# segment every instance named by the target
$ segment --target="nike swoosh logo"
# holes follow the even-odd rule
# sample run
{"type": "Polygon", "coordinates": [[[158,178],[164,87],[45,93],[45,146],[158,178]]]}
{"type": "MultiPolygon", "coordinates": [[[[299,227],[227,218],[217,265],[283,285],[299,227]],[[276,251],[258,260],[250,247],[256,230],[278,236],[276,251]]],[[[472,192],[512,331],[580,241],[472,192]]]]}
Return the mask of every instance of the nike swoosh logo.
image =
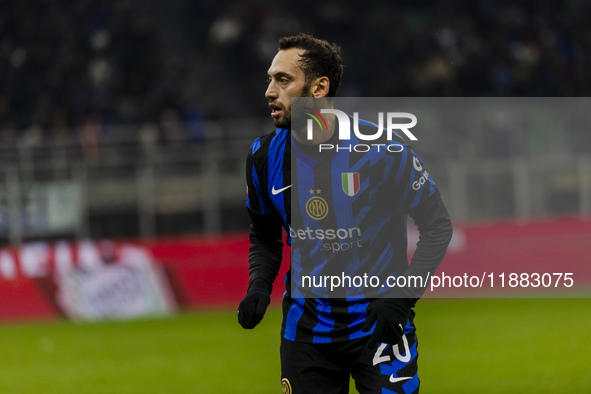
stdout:
{"type": "Polygon", "coordinates": [[[276,195],[284,191],[292,186],[293,185],[290,185],[280,189],[275,189],[275,187],[273,186],[271,191],[273,195],[276,195]]]}
{"type": "Polygon", "coordinates": [[[395,383],[403,381],[412,379],[412,377],[401,377],[395,378],[393,374],[392,374],[389,379],[389,380],[391,383],[395,383]]]}

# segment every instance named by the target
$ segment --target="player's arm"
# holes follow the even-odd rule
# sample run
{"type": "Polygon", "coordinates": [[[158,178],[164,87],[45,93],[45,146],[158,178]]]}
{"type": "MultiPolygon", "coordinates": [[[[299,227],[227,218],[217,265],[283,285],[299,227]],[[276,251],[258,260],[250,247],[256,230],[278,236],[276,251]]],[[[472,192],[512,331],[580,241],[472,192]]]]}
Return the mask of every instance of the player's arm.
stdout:
{"type": "Polygon", "coordinates": [[[423,201],[415,208],[408,211],[409,216],[412,217],[418,228],[419,234],[419,240],[408,269],[402,275],[409,277],[420,277],[423,279],[415,283],[424,285],[406,289],[408,296],[417,300],[422,296],[426,288],[428,279],[432,277],[438,267],[442,262],[452,237],[453,231],[450,217],[438,190],[435,193],[423,201]]]}
{"type": "Polygon", "coordinates": [[[239,305],[238,314],[238,320],[243,328],[252,329],[261,321],[270,302],[270,296],[274,281],[281,265],[283,244],[281,240],[282,232],[282,225],[281,218],[271,208],[263,189],[260,184],[256,169],[253,165],[252,152],[247,159],[247,186],[248,190],[247,201],[248,212],[251,221],[250,228],[249,269],[249,283],[246,296],[239,305]]]}
{"type": "Polygon", "coordinates": [[[421,298],[427,286],[427,280],[432,276],[443,259],[452,236],[452,224],[448,213],[435,182],[425,169],[422,161],[409,146],[405,146],[404,150],[398,154],[397,161],[398,165],[395,172],[394,182],[396,183],[395,194],[401,208],[414,220],[419,232],[419,241],[408,268],[401,275],[408,277],[421,277],[423,280],[416,281],[417,287],[406,287],[402,289],[407,297],[416,300],[421,298]]]}
{"type": "MultiPolygon", "coordinates": [[[[251,220],[250,231],[249,266],[249,289],[255,282],[262,283],[270,292],[281,265],[283,243],[281,239],[282,233],[282,225],[281,220],[278,215],[258,215],[248,208],[248,212],[251,220]]],[[[258,288],[263,285],[257,285],[258,288]]]]}
{"type": "Polygon", "coordinates": [[[422,161],[408,148],[407,154],[401,155],[400,166],[397,172],[397,193],[400,203],[415,222],[419,231],[419,241],[411,262],[407,270],[400,275],[408,277],[422,277],[421,281],[414,282],[423,286],[393,289],[389,298],[382,298],[372,301],[367,309],[368,316],[362,330],[368,332],[375,323],[374,333],[367,344],[371,349],[381,342],[395,344],[400,340],[404,332],[404,327],[412,309],[418,300],[423,294],[427,285],[427,279],[431,277],[443,259],[453,233],[450,217],[432,179],[426,173],[422,167],[422,161]],[[427,179],[422,183],[415,183],[417,179],[427,179]]]}

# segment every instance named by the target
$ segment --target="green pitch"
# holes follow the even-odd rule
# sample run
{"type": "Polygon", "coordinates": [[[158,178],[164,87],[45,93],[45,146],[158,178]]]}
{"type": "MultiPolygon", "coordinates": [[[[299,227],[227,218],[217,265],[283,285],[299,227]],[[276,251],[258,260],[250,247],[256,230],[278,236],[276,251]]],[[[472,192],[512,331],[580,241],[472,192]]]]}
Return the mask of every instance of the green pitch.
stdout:
{"type": "MultiPolygon", "coordinates": [[[[171,318],[123,322],[83,323],[62,322],[9,325],[0,326],[0,393],[60,393],[256,393],[280,393],[279,340],[280,310],[272,309],[256,329],[247,331],[238,326],[234,311],[185,313],[171,318]]],[[[481,300],[422,300],[417,308],[420,359],[419,367],[423,393],[591,393],[591,299],[567,299],[481,300]]]]}

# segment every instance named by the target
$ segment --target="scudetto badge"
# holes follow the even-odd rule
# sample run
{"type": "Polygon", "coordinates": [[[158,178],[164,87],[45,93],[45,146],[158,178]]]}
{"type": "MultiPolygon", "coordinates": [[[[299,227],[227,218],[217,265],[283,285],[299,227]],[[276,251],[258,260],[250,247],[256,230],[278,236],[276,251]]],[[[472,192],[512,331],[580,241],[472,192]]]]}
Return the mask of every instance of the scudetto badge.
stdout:
{"type": "Polygon", "coordinates": [[[351,173],[342,173],[342,188],[345,193],[349,196],[353,196],[357,194],[360,188],[360,181],[358,172],[351,173]]]}
{"type": "Polygon", "coordinates": [[[287,378],[283,378],[281,382],[282,388],[282,393],[285,394],[292,394],[292,390],[291,385],[288,379],[287,378]]]}

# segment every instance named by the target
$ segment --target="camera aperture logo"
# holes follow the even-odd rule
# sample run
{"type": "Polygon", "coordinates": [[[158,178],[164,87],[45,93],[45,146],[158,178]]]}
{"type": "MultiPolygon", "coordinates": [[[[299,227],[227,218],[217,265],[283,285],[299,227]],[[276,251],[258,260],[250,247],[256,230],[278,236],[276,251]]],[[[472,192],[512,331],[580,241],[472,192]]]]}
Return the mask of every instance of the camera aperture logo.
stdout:
{"type": "Polygon", "coordinates": [[[306,112],[306,114],[313,118],[308,120],[307,127],[307,139],[312,141],[313,137],[313,126],[312,119],[316,121],[321,130],[328,130],[328,126],[326,121],[322,115],[317,111],[313,109],[308,107],[303,108],[314,113],[306,112]]]}
{"type": "MultiPolygon", "coordinates": [[[[383,112],[378,112],[378,122],[375,134],[364,134],[360,131],[359,122],[359,112],[353,112],[353,132],[359,141],[375,141],[382,137],[385,130],[387,140],[392,141],[397,129],[401,132],[408,138],[413,141],[418,140],[414,134],[408,130],[417,125],[417,119],[415,115],[405,112],[387,112],[385,116],[383,112]],[[401,118],[411,120],[407,123],[395,123],[395,119],[401,118]],[[384,116],[386,120],[386,126],[384,129],[384,116]]],[[[340,141],[347,140],[351,140],[351,117],[346,113],[340,110],[334,109],[320,109],[320,112],[308,107],[304,107],[308,112],[304,112],[313,119],[307,120],[307,139],[312,141],[314,130],[314,120],[322,132],[329,129],[326,121],[322,114],[331,114],[335,115],[338,128],[338,138],[340,141]]],[[[373,147],[377,147],[378,151],[384,149],[390,152],[399,152],[403,150],[403,145],[397,143],[383,144],[366,144],[364,143],[346,146],[341,146],[333,144],[321,143],[319,146],[319,152],[332,150],[336,151],[345,150],[349,152],[354,151],[360,153],[368,152],[373,147]]]]}

